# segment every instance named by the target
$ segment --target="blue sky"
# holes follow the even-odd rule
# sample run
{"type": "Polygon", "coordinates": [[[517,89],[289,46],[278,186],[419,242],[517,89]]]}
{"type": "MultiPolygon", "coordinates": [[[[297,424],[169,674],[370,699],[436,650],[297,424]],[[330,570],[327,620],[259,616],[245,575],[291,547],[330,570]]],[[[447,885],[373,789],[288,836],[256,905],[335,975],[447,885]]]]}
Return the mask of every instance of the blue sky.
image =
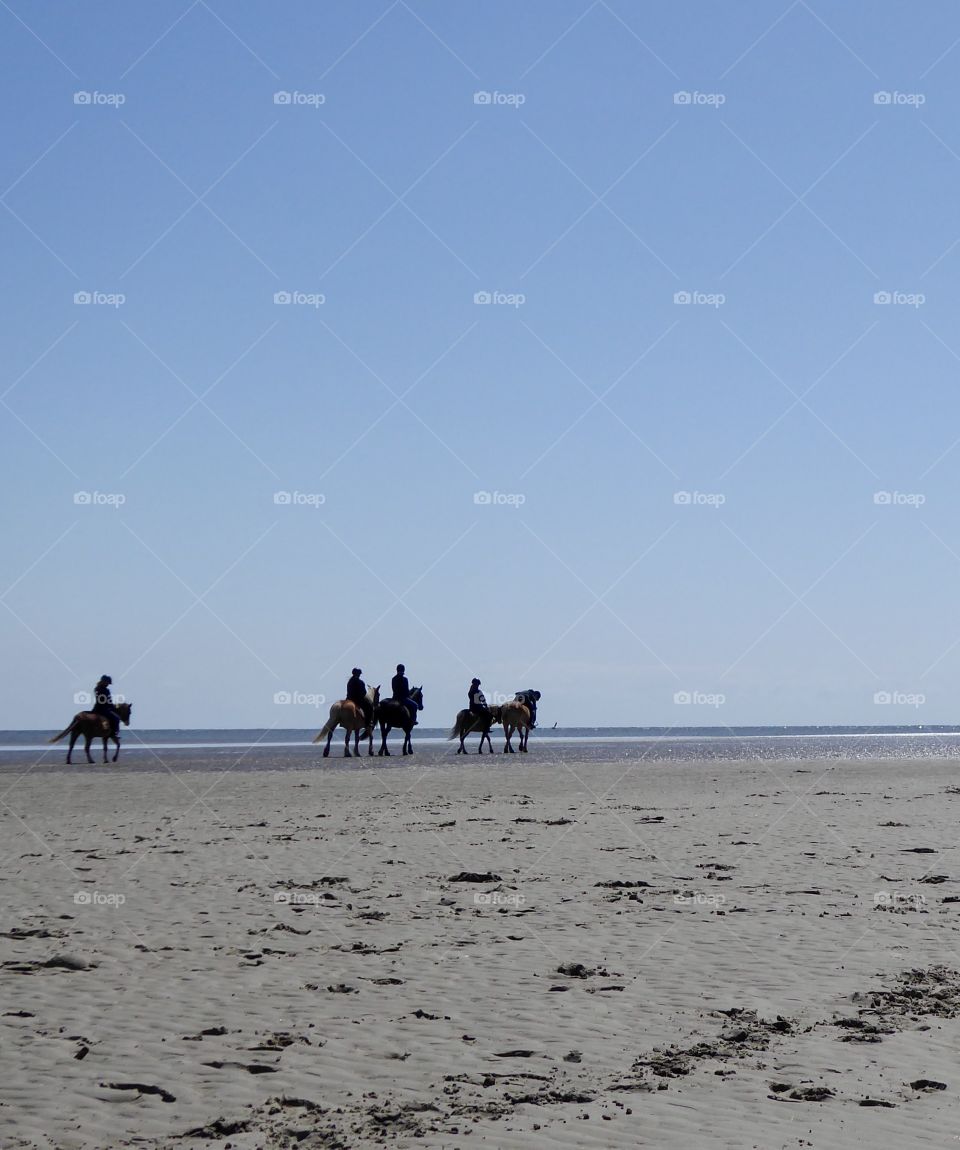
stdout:
{"type": "Polygon", "coordinates": [[[947,2],[670,4],[544,0],[526,3],[356,2],[10,4],[0,6],[4,139],[0,169],[5,343],[0,412],[4,482],[2,579],[5,727],[59,727],[100,673],[110,672],[141,727],[321,725],[323,707],[273,701],[278,692],[339,698],[352,665],[385,686],[398,659],[425,689],[425,725],[446,725],[476,673],[491,693],[537,686],[548,725],[955,722],[960,648],[960,529],[955,511],[960,451],[960,335],[956,327],[960,226],[960,11],[947,2]]]}

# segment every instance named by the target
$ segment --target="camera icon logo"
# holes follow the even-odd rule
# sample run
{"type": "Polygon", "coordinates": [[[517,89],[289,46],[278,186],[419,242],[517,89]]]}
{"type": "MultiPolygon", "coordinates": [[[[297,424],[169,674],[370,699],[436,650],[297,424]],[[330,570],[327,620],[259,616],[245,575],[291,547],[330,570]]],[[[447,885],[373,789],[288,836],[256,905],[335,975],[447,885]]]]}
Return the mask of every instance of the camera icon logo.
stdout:
{"type": "Polygon", "coordinates": [[[85,891],[78,891],[73,896],[73,902],[77,905],[90,905],[92,900],[90,892],[85,891]]]}
{"type": "Polygon", "coordinates": [[[277,891],[274,895],[274,903],[290,903],[290,894],[286,891],[277,891]]]}
{"type": "Polygon", "coordinates": [[[683,305],[687,305],[691,303],[691,293],[688,291],[676,291],[673,296],[673,300],[674,304],[683,305]]]}
{"type": "Polygon", "coordinates": [[[879,491],[874,493],[873,498],[874,505],[890,505],[892,502],[892,494],[887,491],[879,491]]]}
{"type": "Polygon", "coordinates": [[[889,705],[892,701],[891,693],[887,691],[879,691],[874,693],[873,700],[874,704],[881,705],[889,705]]]}
{"type": "Polygon", "coordinates": [[[277,105],[286,105],[290,104],[292,100],[292,94],[288,91],[276,91],[273,95],[273,102],[277,105]]]}
{"type": "Polygon", "coordinates": [[[692,101],[692,97],[690,91],[678,91],[673,94],[673,102],[677,105],[689,105],[692,101]]]}
{"type": "Polygon", "coordinates": [[[879,91],[874,93],[873,98],[874,105],[889,105],[892,101],[892,94],[888,91],[879,91]]]}
{"type": "Polygon", "coordinates": [[[89,305],[92,301],[91,293],[86,291],[79,291],[75,293],[74,292],[73,301],[75,305],[89,305]]]}
{"type": "Polygon", "coordinates": [[[90,492],[84,491],[74,492],[73,499],[74,504],[79,505],[89,505],[92,501],[92,496],[90,492]]]}
{"type": "Polygon", "coordinates": [[[488,91],[476,91],[473,96],[473,101],[475,105],[488,105],[492,103],[492,94],[488,91]]]}
{"type": "Polygon", "coordinates": [[[280,305],[287,305],[291,303],[292,299],[291,293],[287,291],[279,291],[274,293],[273,298],[275,304],[280,305]]]}
{"type": "Polygon", "coordinates": [[[83,691],[78,691],[73,695],[74,704],[80,706],[88,706],[91,702],[91,696],[89,692],[83,691]]]}
{"type": "Polygon", "coordinates": [[[292,699],[291,693],[287,691],[279,691],[274,694],[273,698],[274,704],[281,705],[288,705],[291,703],[292,699]]]}
{"type": "Polygon", "coordinates": [[[890,305],[892,298],[891,293],[887,291],[879,291],[875,293],[874,292],[873,301],[875,305],[890,305]]]}
{"type": "Polygon", "coordinates": [[[486,291],[479,291],[474,294],[473,299],[474,304],[481,305],[489,305],[492,300],[492,296],[490,292],[486,291]]]}
{"type": "Polygon", "coordinates": [[[277,505],[289,505],[292,501],[292,494],[288,491],[276,491],[273,496],[273,502],[277,505]]]}
{"type": "Polygon", "coordinates": [[[77,105],[89,105],[92,101],[92,96],[90,92],[86,91],[78,91],[73,94],[73,102],[77,105]]]}
{"type": "Polygon", "coordinates": [[[474,493],[473,498],[474,505],[489,505],[492,501],[492,496],[490,492],[486,491],[479,491],[474,493]]]}
{"type": "Polygon", "coordinates": [[[676,691],[673,696],[673,703],[679,705],[687,705],[691,704],[691,693],[688,691],[676,691]]]}
{"type": "Polygon", "coordinates": [[[673,502],[678,505],[689,505],[692,501],[692,494],[688,491],[676,491],[673,496],[673,502]]]}

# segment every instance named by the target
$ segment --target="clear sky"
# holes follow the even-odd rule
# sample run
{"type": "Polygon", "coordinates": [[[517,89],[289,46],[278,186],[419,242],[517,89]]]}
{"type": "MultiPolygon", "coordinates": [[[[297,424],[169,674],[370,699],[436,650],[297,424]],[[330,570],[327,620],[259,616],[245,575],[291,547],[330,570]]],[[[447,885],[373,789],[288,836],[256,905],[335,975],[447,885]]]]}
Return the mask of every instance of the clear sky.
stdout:
{"type": "Polygon", "coordinates": [[[476,673],[490,694],[538,687],[544,725],[960,722],[960,519],[957,514],[960,425],[960,9],[948,0],[640,3],[633,0],[286,0],[156,0],[152,3],[0,2],[2,310],[2,727],[61,728],[101,672],[135,705],[136,727],[318,726],[355,665],[386,687],[398,659],[425,690],[424,725],[447,725],[476,673]]]}

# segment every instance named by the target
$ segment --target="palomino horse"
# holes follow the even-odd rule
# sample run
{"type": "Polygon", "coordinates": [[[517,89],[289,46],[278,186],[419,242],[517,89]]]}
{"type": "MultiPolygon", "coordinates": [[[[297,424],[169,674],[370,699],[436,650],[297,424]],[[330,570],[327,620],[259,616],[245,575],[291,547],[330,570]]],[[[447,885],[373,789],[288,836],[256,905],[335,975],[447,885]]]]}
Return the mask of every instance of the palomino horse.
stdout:
{"type": "Polygon", "coordinates": [[[416,711],[422,709],[423,697],[422,686],[411,689],[409,698],[417,707],[412,708],[403,702],[392,699],[382,702],[378,710],[378,719],[380,726],[382,742],[378,755],[391,755],[387,746],[387,734],[395,727],[402,729],[404,733],[402,755],[413,754],[411,735],[415,720],[416,711]]]}
{"type": "MultiPolygon", "coordinates": [[[[103,742],[103,763],[108,762],[107,741],[111,738],[117,746],[112,761],[117,761],[120,747],[119,737],[113,733],[112,724],[108,718],[97,713],[85,711],[77,713],[68,727],[53,738],[49,739],[49,743],[55,743],[69,735],[70,739],[66,762],[70,764],[74,745],[81,736],[85,739],[85,751],[88,763],[94,762],[90,752],[91,741],[95,738],[101,738],[103,742]]],[[[132,709],[132,704],[124,702],[114,704],[114,708],[119,715],[123,724],[129,726],[132,709]]]]}
{"type": "MultiPolygon", "coordinates": [[[[338,725],[345,728],[344,757],[352,757],[349,749],[350,735],[354,734],[355,747],[354,754],[359,755],[359,740],[366,727],[365,715],[361,706],[349,700],[340,700],[331,705],[328,721],[312,741],[319,744],[326,737],[326,745],[323,751],[323,757],[328,757],[333,733],[338,725]]],[[[373,756],[373,733],[379,701],[380,686],[367,688],[366,697],[372,704],[372,722],[367,730],[368,744],[368,755],[373,756]]]]}
{"type": "Polygon", "coordinates": [[[454,725],[448,735],[449,740],[459,737],[460,742],[457,753],[467,753],[465,745],[465,739],[470,733],[480,732],[480,744],[477,752],[481,754],[485,739],[492,754],[493,751],[489,733],[492,725],[502,722],[502,706],[493,706],[484,714],[476,714],[467,709],[461,710],[458,714],[454,725]]]}
{"type": "Polygon", "coordinates": [[[519,731],[519,749],[522,753],[527,751],[527,743],[531,720],[530,711],[527,705],[516,699],[502,705],[501,710],[501,720],[504,728],[505,738],[504,753],[515,753],[510,740],[515,729],[519,731]]]}

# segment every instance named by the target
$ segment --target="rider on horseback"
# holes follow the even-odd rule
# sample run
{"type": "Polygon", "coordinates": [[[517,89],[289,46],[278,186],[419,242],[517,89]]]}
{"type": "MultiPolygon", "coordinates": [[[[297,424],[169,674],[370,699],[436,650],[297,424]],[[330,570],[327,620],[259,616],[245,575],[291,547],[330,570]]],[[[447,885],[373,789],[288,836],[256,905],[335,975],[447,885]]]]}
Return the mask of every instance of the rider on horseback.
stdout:
{"type": "Polygon", "coordinates": [[[121,719],[119,714],[115,709],[110,688],[113,679],[108,675],[103,675],[97,683],[93,691],[94,704],[91,709],[92,713],[106,718],[110,724],[113,737],[118,738],[121,719]]]}
{"type": "Polygon", "coordinates": [[[541,692],[534,690],[525,690],[516,693],[515,698],[526,705],[529,709],[531,718],[530,727],[532,729],[536,728],[537,706],[537,702],[541,697],[541,692]]]}
{"type": "Polygon", "coordinates": [[[413,707],[413,725],[417,725],[416,711],[422,708],[410,697],[410,689],[409,682],[405,674],[405,667],[402,663],[397,665],[396,673],[391,680],[392,699],[407,707],[413,707]]]}
{"type": "Polygon", "coordinates": [[[490,710],[483,693],[481,689],[481,682],[479,678],[474,678],[468,691],[469,709],[470,713],[479,716],[485,716],[489,714],[490,710]]]}
{"type": "Polygon", "coordinates": [[[373,721],[373,706],[367,695],[367,689],[362,677],[362,670],[354,667],[346,689],[346,699],[361,707],[365,718],[366,725],[364,734],[371,729],[373,721]]]}

